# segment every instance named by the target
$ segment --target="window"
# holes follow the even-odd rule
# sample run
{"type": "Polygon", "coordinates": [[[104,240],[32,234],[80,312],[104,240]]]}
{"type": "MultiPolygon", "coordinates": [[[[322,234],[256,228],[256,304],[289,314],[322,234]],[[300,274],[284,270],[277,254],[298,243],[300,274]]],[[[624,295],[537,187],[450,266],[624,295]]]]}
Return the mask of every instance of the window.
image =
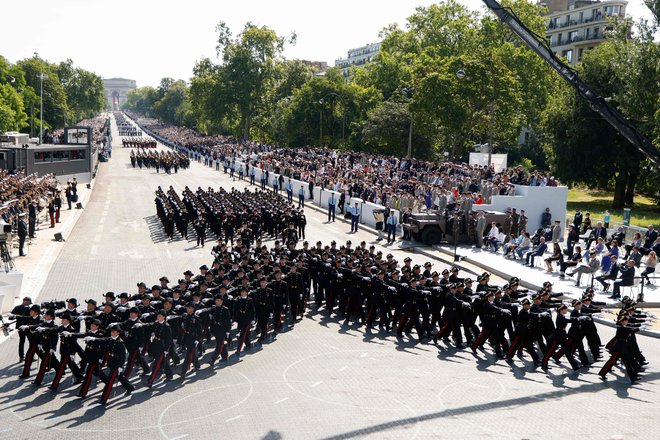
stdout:
{"type": "Polygon", "coordinates": [[[599,28],[597,27],[593,29],[595,30],[594,31],[593,38],[599,38],[599,28]]]}
{"type": "Polygon", "coordinates": [[[70,153],[70,160],[81,160],[85,159],[86,153],[85,155],[86,151],[84,150],[71,150],[70,153]]]}
{"type": "Polygon", "coordinates": [[[568,40],[569,42],[573,42],[576,41],[578,34],[578,32],[576,31],[570,31],[568,35],[568,40]]]}
{"type": "Polygon", "coordinates": [[[578,50],[578,54],[577,61],[580,61],[582,58],[584,49],[583,48],[579,48],[578,50]]]}
{"type": "Polygon", "coordinates": [[[568,62],[571,63],[573,62],[573,50],[568,50],[566,51],[565,52],[565,57],[568,62]]]}
{"type": "Polygon", "coordinates": [[[51,152],[36,152],[35,151],[34,156],[35,163],[51,162],[51,152]]]}
{"type": "Polygon", "coordinates": [[[53,161],[68,161],[69,159],[69,152],[68,150],[66,151],[54,151],[52,155],[53,157],[53,161]]]}
{"type": "Polygon", "coordinates": [[[588,28],[585,31],[585,39],[589,39],[591,35],[591,30],[592,29],[588,28]]]}

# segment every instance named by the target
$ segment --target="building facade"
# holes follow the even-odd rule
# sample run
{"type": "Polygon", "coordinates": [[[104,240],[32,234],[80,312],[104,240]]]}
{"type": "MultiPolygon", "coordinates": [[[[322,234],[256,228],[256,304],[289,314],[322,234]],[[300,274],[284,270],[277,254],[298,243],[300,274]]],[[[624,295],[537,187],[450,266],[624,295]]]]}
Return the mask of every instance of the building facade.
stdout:
{"type": "Polygon", "coordinates": [[[357,48],[349,50],[346,58],[343,58],[335,60],[335,67],[339,67],[342,72],[347,77],[349,69],[354,66],[361,66],[373,60],[380,50],[381,44],[382,43],[379,42],[373,43],[357,48]]]}
{"type": "Polygon", "coordinates": [[[137,88],[135,80],[120,78],[113,78],[109,79],[103,79],[106,93],[107,106],[107,110],[116,111],[120,110],[121,106],[126,102],[128,92],[137,88]]]}
{"type": "Polygon", "coordinates": [[[554,53],[566,59],[570,65],[575,65],[580,61],[585,51],[590,50],[602,43],[605,38],[605,31],[608,27],[608,20],[613,17],[618,18],[624,18],[627,1],[617,0],[598,1],[594,0],[547,0],[539,3],[548,7],[549,13],[544,17],[548,20],[546,34],[554,53]]]}

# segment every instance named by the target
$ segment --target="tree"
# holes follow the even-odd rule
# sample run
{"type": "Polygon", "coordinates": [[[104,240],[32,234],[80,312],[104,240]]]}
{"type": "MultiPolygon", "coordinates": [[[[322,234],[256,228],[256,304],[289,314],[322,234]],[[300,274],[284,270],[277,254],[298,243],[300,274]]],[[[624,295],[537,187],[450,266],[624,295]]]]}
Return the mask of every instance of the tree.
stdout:
{"type": "MultiPolygon", "coordinates": [[[[57,66],[42,59],[36,53],[33,57],[18,61],[17,66],[24,71],[27,86],[31,87],[37,94],[39,100],[40,89],[41,83],[40,76],[43,72],[44,77],[43,82],[43,106],[44,114],[40,116],[44,121],[44,127],[58,128],[65,126],[65,118],[68,111],[66,92],[60,81],[57,71],[57,66]]],[[[40,107],[38,103],[35,110],[39,110],[40,107]]]]}
{"type": "Polygon", "coordinates": [[[24,110],[24,102],[21,93],[25,92],[26,85],[23,72],[11,65],[4,57],[0,56],[0,132],[7,131],[15,131],[19,130],[25,126],[27,121],[27,116],[24,110]]]}
{"type": "Polygon", "coordinates": [[[147,86],[134,89],[128,92],[126,101],[122,107],[125,110],[142,114],[149,117],[155,116],[153,112],[155,104],[158,100],[158,90],[152,87],[147,86]]]}
{"type": "Polygon", "coordinates": [[[101,77],[89,71],[74,66],[72,59],[68,59],[57,66],[57,73],[66,95],[69,112],[66,119],[75,122],[79,120],[93,116],[104,108],[105,104],[105,94],[103,81],[101,77]]]}
{"type": "Polygon", "coordinates": [[[171,83],[167,89],[163,97],[156,102],[153,107],[154,114],[163,121],[169,124],[178,125],[183,125],[185,119],[189,116],[190,110],[190,102],[188,96],[188,87],[183,80],[178,80],[171,83]]]}
{"type": "Polygon", "coordinates": [[[228,113],[236,113],[239,119],[238,130],[242,135],[243,139],[249,139],[254,116],[264,109],[264,97],[267,91],[271,87],[276,75],[275,65],[287,41],[295,42],[295,34],[288,38],[280,37],[272,30],[264,26],[260,27],[248,22],[241,33],[233,39],[229,28],[221,21],[216,28],[218,33],[217,48],[218,54],[222,56],[223,66],[218,70],[219,80],[215,85],[223,90],[216,91],[216,96],[223,99],[218,103],[218,113],[226,117],[228,113]]]}

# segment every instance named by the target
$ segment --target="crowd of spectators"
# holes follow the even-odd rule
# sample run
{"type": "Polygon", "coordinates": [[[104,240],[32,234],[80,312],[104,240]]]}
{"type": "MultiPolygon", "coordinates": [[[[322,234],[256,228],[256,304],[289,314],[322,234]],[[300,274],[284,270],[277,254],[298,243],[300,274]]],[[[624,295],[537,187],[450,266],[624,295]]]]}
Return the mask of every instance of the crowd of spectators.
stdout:
{"type": "Polygon", "coordinates": [[[443,210],[467,196],[477,205],[490,203],[494,195],[515,195],[515,185],[557,186],[557,180],[540,172],[530,173],[519,166],[496,172],[493,167],[447,162],[432,162],[363,153],[354,151],[342,151],[318,148],[289,149],[266,143],[243,141],[219,135],[205,136],[191,129],[147,123],[146,128],[158,136],[180,147],[185,148],[194,159],[215,162],[217,166],[238,157],[248,160],[254,166],[326,189],[332,189],[363,200],[395,209],[407,209],[414,213],[429,209],[443,210]]]}

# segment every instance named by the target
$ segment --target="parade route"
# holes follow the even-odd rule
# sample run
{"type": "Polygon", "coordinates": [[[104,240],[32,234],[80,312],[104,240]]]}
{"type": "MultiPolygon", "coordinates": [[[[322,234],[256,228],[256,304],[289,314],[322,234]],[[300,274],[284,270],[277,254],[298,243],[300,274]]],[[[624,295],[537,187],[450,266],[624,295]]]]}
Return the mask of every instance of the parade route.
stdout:
{"type": "MultiPolygon", "coordinates": [[[[206,364],[183,382],[159,383],[150,390],[141,385],[137,374],[130,380],[138,387],[134,394],[126,398],[118,385],[105,409],[97,403],[102,387],[93,388],[86,400],[78,399],[71,374],[66,375],[57,395],[48,390],[46,382],[40,388],[18,378],[17,334],[0,346],[0,438],[23,439],[31,438],[158,439],[236,438],[241,439],[399,439],[454,438],[533,439],[560,438],[607,439],[618,434],[626,439],[657,438],[657,408],[660,403],[660,350],[655,339],[639,336],[639,344],[650,363],[640,382],[632,387],[618,367],[605,383],[596,375],[604,360],[576,374],[556,364],[547,372],[534,368],[528,356],[511,364],[496,360],[488,344],[485,351],[457,350],[444,344],[420,344],[408,338],[352,325],[347,326],[312,307],[299,325],[244,356],[211,368],[206,364]]],[[[111,160],[100,165],[93,192],[46,277],[36,302],[71,297],[99,299],[107,291],[135,293],[137,281],[152,285],[164,274],[174,283],[187,268],[196,273],[199,265],[211,263],[212,240],[203,248],[195,246],[195,236],[191,225],[189,238],[168,240],[156,215],[154,192],[158,186],[177,190],[216,187],[243,189],[247,184],[197,162],[176,174],[157,174],[154,169],[135,169],[130,166],[129,149],[123,149],[117,136],[111,160]]],[[[338,221],[328,225],[325,213],[306,207],[307,223],[306,237],[309,243],[352,240],[354,246],[363,240],[402,262],[407,255],[420,265],[429,258],[394,246],[383,246],[365,229],[349,235],[349,224],[338,221]]],[[[613,328],[597,326],[605,343],[613,336],[613,328]]],[[[448,266],[435,261],[434,271],[448,266]]]]}

